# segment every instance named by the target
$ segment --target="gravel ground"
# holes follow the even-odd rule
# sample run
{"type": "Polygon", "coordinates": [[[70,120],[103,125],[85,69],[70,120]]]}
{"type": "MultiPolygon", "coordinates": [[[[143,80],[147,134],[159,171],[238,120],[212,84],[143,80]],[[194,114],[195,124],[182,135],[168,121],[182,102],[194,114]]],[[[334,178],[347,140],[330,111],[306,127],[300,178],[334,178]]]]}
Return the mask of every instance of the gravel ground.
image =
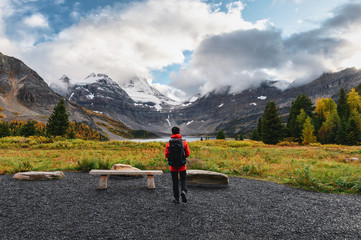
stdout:
{"type": "Polygon", "coordinates": [[[0,175],[0,239],[169,239],[361,239],[361,196],[328,194],[303,191],[274,183],[238,178],[230,178],[230,184],[228,188],[213,189],[189,187],[188,203],[174,204],[172,200],[171,178],[169,173],[155,177],[156,189],[150,191],[146,187],[146,178],[128,179],[111,177],[108,181],[109,188],[105,190],[96,190],[99,176],[92,176],[87,173],[64,172],[66,176],[63,180],[34,182],[13,180],[11,175],[0,175]]]}

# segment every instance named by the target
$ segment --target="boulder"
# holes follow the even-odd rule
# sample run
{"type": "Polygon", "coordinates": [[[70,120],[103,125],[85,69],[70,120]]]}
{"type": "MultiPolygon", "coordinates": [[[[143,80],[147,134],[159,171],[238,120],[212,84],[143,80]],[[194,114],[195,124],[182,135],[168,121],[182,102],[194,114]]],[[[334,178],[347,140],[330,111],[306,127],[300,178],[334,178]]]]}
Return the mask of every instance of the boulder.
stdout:
{"type": "MultiPolygon", "coordinates": [[[[114,164],[111,169],[112,170],[132,171],[139,171],[141,170],[130,165],[122,164],[114,164]]],[[[117,179],[136,178],[142,178],[145,176],[139,175],[128,175],[124,176],[112,175],[109,177],[117,179]]]]}
{"type": "Polygon", "coordinates": [[[65,177],[65,175],[64,173],[60,171],[50,172],[32,171],[28,172],[22,172],[16,173],[13,177],[14,179],[23,180],[31,180],[29,181],[36,180],[56,180],[61,179],[65,177]]]}
{"type": "Polygon", "coordinates": [[[122,164],[114,164],[111,169],[112,170],[116,170],[131,171],[139,171],[141,170],[130,165],[122,164]]]}
{"type": "Polygon", "coordinates": [[[214,187],[227,187],[229,184],[229,179],[227,175],[221,173],[209,171],[199,170],[187,170],[187,184],[191,186],[195,186],[214,187]]]}

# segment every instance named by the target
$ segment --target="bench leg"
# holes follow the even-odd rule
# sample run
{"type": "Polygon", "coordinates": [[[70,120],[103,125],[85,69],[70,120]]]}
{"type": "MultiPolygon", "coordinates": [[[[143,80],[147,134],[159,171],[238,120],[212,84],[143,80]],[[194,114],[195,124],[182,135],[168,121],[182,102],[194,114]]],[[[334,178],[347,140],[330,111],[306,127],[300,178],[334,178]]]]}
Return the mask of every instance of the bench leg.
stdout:
{"type": "Polygon", "coordinates": [[[106,175],[101,175],[99,180],[98,189],[107,189],[107,182],[108,176],[106,175]]]}
{"type": "Polygon", "coordinates": [[[155,188],[154,175],[148,175],[147,178],[147,185],[148,189],[153,189],[155,188]]]}

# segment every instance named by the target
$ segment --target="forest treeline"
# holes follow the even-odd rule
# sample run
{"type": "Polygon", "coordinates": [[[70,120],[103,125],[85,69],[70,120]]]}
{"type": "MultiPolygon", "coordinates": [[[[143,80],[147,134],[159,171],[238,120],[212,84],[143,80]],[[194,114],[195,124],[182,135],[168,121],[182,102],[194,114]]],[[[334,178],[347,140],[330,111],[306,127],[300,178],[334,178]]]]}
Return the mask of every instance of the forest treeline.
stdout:
{"type": "Polygon", "coordinates": [[[266,106],[263,114],[259,119],[256,127],[251,135],[251,139],[256,140],[260,140],[268,144],[276,144],[282,141],[297,142],[305,145],[318,142],[324,144],[361,145],[361,99],[360,95],[361,89],[361,84],[356,87],[346,94],[345,90],[341,88],[339,92],[337,103],[331,98],[318,98],[314,105],[309,97],[304,94],[297,96],[296,100],[292,102],[289,114],[286,123],[283,123],[278,111],[279,110],[274,101],[269,101],[266,106]]]}
{"type": "Polygon", "coordinates": [[[22,120],[12,120],[9,122],[1,121],[4,116],[1,113],[3,110],[0,106],[0,136],[0,137],[13,136],[24,136],[26,137],[33,136],[54,137],[59,136],[67,138],[72,139],[76,138],[86,140],[107,140],[107,137],[86,125],[82,123],[74,122],[70,122],[68,118],[69,114],[66,112],[66,108],[63,100],[61,99],[58,105],[54,109],[46,124],[42,122],[33,120],[28,121],[22,120]]]}

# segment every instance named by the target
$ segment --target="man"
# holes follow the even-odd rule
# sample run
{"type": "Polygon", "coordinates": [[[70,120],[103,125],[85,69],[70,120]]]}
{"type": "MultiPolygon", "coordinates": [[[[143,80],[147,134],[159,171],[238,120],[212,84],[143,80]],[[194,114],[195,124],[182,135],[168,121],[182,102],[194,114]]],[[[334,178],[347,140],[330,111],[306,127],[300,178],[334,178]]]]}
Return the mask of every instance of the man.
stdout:
{"type": "Polygon", "coordinates": [[[180,129],[177,127],[172,127],[172,135],[170,141],[166,145],[165,152],[165,156],[168,160],[170,167],[173,185],[174,202],[179,204],[179,190],[178,175],[180,176],[181,186],[181,194],[182,202],[185,203],[187,202],[186,193],[187,193],[186,178],[186,158],[190,155],[190,151],[187,142],[183,140],[180,134],[180,129]]]}

